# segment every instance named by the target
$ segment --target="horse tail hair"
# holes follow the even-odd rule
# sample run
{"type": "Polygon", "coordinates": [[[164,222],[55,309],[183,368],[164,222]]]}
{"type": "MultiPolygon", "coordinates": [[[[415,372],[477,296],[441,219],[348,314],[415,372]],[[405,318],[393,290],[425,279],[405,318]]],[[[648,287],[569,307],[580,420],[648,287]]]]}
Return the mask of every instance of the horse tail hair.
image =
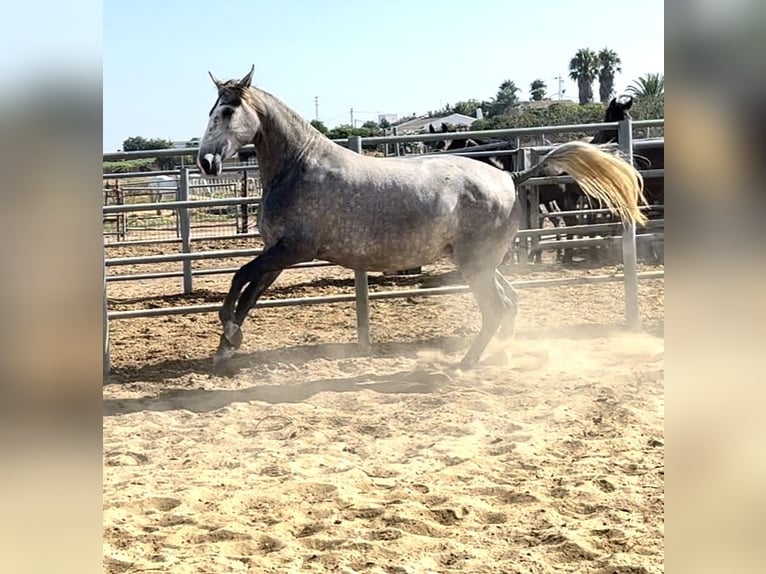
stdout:
{"type": "Polygon", "coordinates": [[[619,215],[623,221],[643,225],[648,221],[639,208],[640,205],[648,205],[643,192],[643,179],[640,173],[618,155],[604,150],[608,148],[577,141],[573,141],[560,145],[543,157],[539,163],[528,170],[511,173],[516,186],[533,177],[549,172],[570,174],[587,196],[600,200],[611,210],[619,215]]]}

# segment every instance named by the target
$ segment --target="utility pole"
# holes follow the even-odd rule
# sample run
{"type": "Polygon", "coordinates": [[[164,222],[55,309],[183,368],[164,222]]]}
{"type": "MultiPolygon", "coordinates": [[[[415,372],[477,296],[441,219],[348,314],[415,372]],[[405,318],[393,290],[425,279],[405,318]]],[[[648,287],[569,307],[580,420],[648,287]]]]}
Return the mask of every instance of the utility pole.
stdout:
{"type": "Polygon", "coordinates": [[[318,96],[315,96],[314,100],[315,104],[315,120],[318,121],[319,121],[319,100],[318,96]]]}
{"type": "Polygon", "coordinates": [[[354,112],[353,108],[350,108],[350,124],[353,128],[354,124],[354,112]]]}

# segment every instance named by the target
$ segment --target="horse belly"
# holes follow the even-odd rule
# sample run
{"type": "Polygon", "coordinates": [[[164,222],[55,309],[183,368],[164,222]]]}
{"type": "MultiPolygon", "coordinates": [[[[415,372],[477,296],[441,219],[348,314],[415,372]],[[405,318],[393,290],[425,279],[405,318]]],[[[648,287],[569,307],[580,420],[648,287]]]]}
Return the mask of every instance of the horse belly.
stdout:
{"type": "Polygon", "coordinates": [[[325,259],[348,268],[370,271],[392,271],[420,266],[431,263],[450,253],[452,232],[450,225],[431,224],[426,226],[416,226],[407,228],[387,227],[383,221],[372,223],[368,226],[357,222],[350,221],[339,225],[325,239],[319,250],[318,258],[325,259]]]}

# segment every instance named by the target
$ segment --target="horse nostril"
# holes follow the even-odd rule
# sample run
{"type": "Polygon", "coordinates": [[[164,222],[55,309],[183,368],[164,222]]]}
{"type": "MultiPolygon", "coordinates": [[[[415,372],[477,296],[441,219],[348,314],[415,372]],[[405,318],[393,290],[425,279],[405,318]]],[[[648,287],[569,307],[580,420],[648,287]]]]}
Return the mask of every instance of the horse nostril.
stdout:
{"type": "Polygon", "coordinates": [[[208,168],[208,173],[213,174],[216,170],[215,160],[216,158],[214,154],[210,153],[204,155],[204,159],[208,168]]]}
{"type": "Polygon", "coordinates": [[[216,159],[214,154],[209,153],[202,156],[198,156],[198,167],[208,175],[213,174],[216,170],[216,159]]]}

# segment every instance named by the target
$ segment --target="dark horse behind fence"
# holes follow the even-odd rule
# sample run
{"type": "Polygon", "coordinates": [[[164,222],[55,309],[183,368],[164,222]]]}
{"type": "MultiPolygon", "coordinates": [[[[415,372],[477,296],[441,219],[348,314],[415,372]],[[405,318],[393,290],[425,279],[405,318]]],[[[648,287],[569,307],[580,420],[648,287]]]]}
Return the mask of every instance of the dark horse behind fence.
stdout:
{"type": "Polygon", "coordinates": [[[521,212],[515,186],[551,167],[572,174],[585,192],[604,201],[627,221],[643,224],[645,219],[638,207],[643,200],[641,175],[621,158],[588,143],[573,142],[559,146],[528,171],[509,173],[461,156],[419,156],[380,158],[363,156],[333,143],[272,95],[251,85],[253,69],[240,80],[221,81],[210,74],[218,91],[198,153],[197,164],[206,175],[220,175],[223,162],[236,154],[243,145],[254,143],[264,186],[259,228],[265,244],[263,253],[236,271],[219,313],[223,331],[214,364],[229,370],[229,360],[242,341],[241,326],[257,300],[287,266],[320,258],[344,267],[362,271],[389,271],[429,264],[447,255],[452,258],[474,295],[482,313],[482,326],[460,364],[464,367],[474,366],[499,328],[504,336],[512,335],[518,295],[497,268],[518,229],[521,212]]]}

